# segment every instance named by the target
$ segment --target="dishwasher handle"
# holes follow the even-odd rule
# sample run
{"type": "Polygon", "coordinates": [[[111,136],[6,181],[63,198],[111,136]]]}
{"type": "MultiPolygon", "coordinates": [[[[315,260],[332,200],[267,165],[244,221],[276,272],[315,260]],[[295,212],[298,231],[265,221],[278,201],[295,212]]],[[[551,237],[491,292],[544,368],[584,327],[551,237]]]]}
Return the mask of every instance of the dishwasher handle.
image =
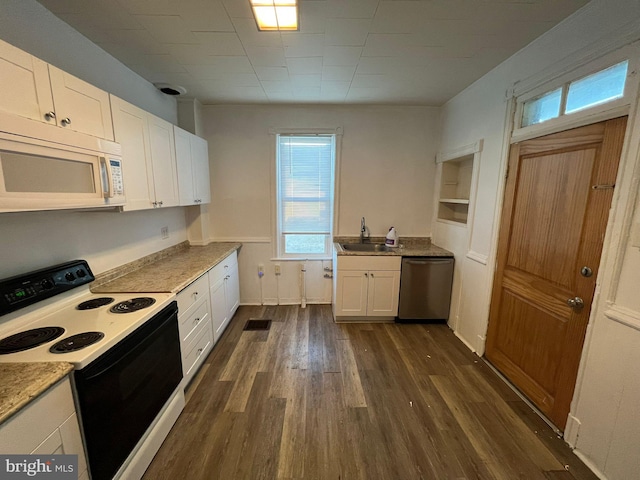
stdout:
{"type": "Polygon", "coordinates": [[[448,259],[436,260],[430,259],[426,260],[422,260],[406,259],[403,260],[403,263],[414,265],[424,265],[443,264],[447,264],[452,262],[452,258],[446,258],[448,259]]]}

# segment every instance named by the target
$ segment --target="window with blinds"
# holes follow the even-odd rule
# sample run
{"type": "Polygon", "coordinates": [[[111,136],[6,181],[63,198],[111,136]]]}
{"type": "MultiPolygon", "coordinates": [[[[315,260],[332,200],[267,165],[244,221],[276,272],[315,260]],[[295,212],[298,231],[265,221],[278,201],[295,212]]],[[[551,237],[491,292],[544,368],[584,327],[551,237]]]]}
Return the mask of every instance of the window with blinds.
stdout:
{"type": "Polygon", "coordinates": [[[279,256],[329,256],[331,251],[333,208],[335,149],[335,135],[289,135],[279,134],[277,138],[277,182],[279,249],[279,256]]]}

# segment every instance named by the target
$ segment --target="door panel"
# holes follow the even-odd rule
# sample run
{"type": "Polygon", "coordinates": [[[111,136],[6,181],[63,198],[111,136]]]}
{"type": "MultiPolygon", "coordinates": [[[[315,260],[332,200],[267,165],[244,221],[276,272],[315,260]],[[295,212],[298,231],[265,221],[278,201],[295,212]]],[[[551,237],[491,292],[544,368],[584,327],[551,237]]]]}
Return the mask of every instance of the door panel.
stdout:
{"type": "Polygon", "coordinates": [[[497,265],[492,296],[486,351],[486,357],[544,412],[559,429],[564,429],[573,392],[592,301],[611,199],[626,126],[625,117],[515,144],[510,151],[509,169],[499,237],[497,265]],[[569,306],[567,300],[579,297],[585,302],[583,308],[569,306]],[[592,277],[584,277],[579,272],[584,265],[594,270],[592,277]]]}

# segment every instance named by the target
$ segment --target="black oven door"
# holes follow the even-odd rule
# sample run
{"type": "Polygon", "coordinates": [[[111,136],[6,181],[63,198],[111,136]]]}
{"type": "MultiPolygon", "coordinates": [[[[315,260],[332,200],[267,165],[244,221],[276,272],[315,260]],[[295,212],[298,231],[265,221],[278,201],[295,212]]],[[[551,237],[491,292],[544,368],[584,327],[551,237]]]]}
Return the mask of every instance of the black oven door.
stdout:
{"type": "Polygon", "coordinates": [[[177,319],[177,302],[172,303],[111,349],[82,370],[74,371],[74,377],[82,425],[92,480],[112,479],[178,386],[182,378],[182,370],[177,319]]]}

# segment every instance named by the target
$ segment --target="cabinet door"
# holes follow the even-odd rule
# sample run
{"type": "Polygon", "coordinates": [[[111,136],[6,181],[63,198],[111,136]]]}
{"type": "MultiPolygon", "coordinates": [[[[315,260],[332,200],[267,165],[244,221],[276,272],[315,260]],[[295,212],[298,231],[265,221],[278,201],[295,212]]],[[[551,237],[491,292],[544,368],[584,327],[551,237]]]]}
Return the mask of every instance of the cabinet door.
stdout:
{"type": "Polygon", "coordinates": [[[193,169],[195,192],[198,203],[210,203],[211,199],[210,186],[210,175],[208,149],[208,142],[200,137],[191,136],[191,153],[193,169]]]}
{"type": "Polygon", "coordinates": [[[231,320],[237,309],[240,301],[239,280],[238,262],[230,264],[225,279],[225,295],[228,313],[227,314],[227,322],[231,320]]]}
{"type": "Polygon", "coordinates": [[[228,310],[226,302],[225,287],[225,278],[221,278],[212,285],[210,290],[211,312],[212,313],[211,317],[213,329],[214,343],[218,341],[223,331],[224,327],[228,322],[228,310]]]}
{"type": "Polygon", "coordinates": [[[162,207],[179,206],[179,199],[176,167],[173,125],[166,121],[157,117],[147,113],[149,128],[149,135],[152,164],[153,177],[155,192],[155,201],[162,207]]]}
{"type": "Polygon", "coordinates": [[[191,133],[174,126],[175,147],[179,195],[180,201],[180,205],[184,206],[196,204],[195,179],[195,175],[192,165],[191,138],[191,133]]]}
{"type": "Polygon", "coordinates": [[[115,140],[122,145],[124,187],[126,199],[124,210],[136,210],[152,208],[155,197],[150,149],[149,134],[147,119],[147,113],[141,109],[111,95],[115,140]]]}
{"type": "Polygon", "coordinates": [[[396,316],[398,312],[399,288],[400,272],[396,271],[370,271],[368,277],[367,316],[396,316]]]}
{"type": "Polygon", "coordinates": [[[114,141],[114,136],[109,97],[108,93],[49,64],[49,74],[55,109],[57,124],[65,128],[114,141]]]}
{"type": "Polygon", "coordinates": [[[46,63],[19,49],[5,42],[0,39],[0,84],[7,88],[0,89],[0,110],[16,115],[43,122],[47,122],[55,125],[55,118],[45,116],[49,112],[53,112],[54,108],[49,81],[49,76],[46,63]]]}
{"type": "Polygon", "coordinates": [[[364,271],[338,271],[337,275],[336,298],[336,307],[335,316],[367,316],[367,299],[368,273],[364,271]]]}

